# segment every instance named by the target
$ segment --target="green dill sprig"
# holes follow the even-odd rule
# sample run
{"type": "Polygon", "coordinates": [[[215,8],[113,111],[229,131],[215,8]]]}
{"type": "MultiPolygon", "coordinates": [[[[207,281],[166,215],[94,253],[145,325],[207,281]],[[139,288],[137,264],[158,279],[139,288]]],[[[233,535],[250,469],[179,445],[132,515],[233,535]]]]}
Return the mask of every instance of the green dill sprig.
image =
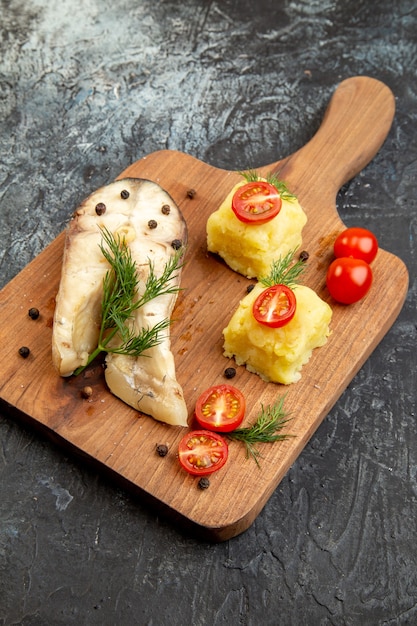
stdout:
{"type": "Polygon", "coordinates": [[[277,174],[271,172],[266,176],[267,181],[275,187],[279,192],[281,198],[288,201],[292,201],[296,200],[296,196],[290,192],[288,188],[286,183],[278,178],[277,174]]]}
{"type": "Polygon", "coordinates": [[[252,457],[259,467],[259,458],[262,456],[256,444],[265,443],[272,443],[284,440],[294,435],[280,432],[285,425],[289,420],[284,409],[284,403],[285,397],[279,399],[272,405],[265,406],[261,404],[261,410],[257,419],[251,426],[237,429],[226,434],[232,440],[243,442],[246,447],[246,454],[247,458],[252,457]]]}
{"type": "Polygon", "coordinates": [[[161,332],[170,326],[170,320],[166,318],[157,323],[156,325],[150,328],[141,328],[138,334],[135,335],[132,331],[130,333],[126,326],[124,327],[128,332],[123,334],[122,342],[121,345],[111,347],[107,346],[106,351],[116,354],[123,354],[128,356],[137,357],[147,350],[159,344],[163,341],[163,336],[160,335],[161,332]]]}
{"type": "Polygon", "coordinates": [[[285,256],[280,258],[272,263],[270,274],[267,276],[258,278],[260,282],[267,287],[279,284],[283,284],[291,288],[292,288],[298,284],[300,276],[304,272],[306,265],[305,261],[299,260],[293,263],[295,252],[295,250],[290,250],[285,256]]]}
{"type": "Polygon", "coordinates": [[[181,260],[184,253],[184,249],[180,249],[168,260],[160,277],[155,274],[153,263],[149,259],[149,273],[146,282],[144,294],[139,299],[136,306],[138,308],[158,296],[177,293],[180,289],[177,285],[172,285],[171,280],[177,275],[175,274],[181,267],[181,260]]]}
{"type": "Polygon", "coordinates": [[[103,294],[101,310],[102,318],[99,340],[99,345],[102,341],[104,332],[111,328],[117,328],[122,334],[124,322],[130,318],[135,307],[134,300],[138,285],[136,266],[131,256],[131,252],[124,239],[115,236],[106,229],[102,229],[102,236],[107,248],[101,241],[100,248],[102,253],[109,264],[111,269],[107,271],[103,281],[103,294]]]}
{"type": "MultiPolygon", "coordinates": [[[[283,200],[292,201],[296,200],[296,196],[290,192],[285,182],[279,179],[278,175],[272,172],[271,172],[266,175],[266,181],[275,187],[278,191],[280,196],[283,200]]],[[[245,179],[248,183],[252,182],[256,182],[262,178],[255,170],[248,170],[239,172],[245,179]]]]}
{"type": "Polygon", "coordinates": [[[138,297],[139,280],[135,262],[132,258],[130,249],[126,243],[125,239],[114,235],[106,229],[102,229],[102,241],[100,245],[101,252],[110,266],[103,280],[103,296],[101,306],[101,323],[97,347],[90,355],[86,364],[76,369],[74,374],[78,376],[102,352],[121,354],[137,357],[147,350],[159,344],[163,339],[160,333],[170,326],[171,320],[165,319],[150,328],[142,328],[136,335],[129,323],[137,310],[151,300],[161,295],[177,293],[180,287],[170,282],[176,277],[176,273],[181,267],[181,260],[184,250],[178,250],[167,262],[160,277],[156,275],[153,263],[149,259],[149,271],[144,290],[142,295],[138,297]]]}
{"type": "Polygon", "coordinates": [[[261,178],[255,170],[247,170],[245,171],[239,171],[238,173],[245,179],[247,183],[251,182],[255,182],[259,180],[261,178]]]}

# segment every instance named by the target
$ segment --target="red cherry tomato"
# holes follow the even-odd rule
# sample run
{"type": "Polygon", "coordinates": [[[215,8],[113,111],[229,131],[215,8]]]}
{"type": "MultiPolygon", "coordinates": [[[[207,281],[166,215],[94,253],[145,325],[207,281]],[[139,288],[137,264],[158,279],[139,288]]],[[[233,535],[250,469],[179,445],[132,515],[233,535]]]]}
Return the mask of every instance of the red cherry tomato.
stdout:
{"type": "Polygon", "coordinates": [[[195,415],[200,427],[219,432],[229,432],[237,428],[243,420],[246,407],[245,399],[241,391],[230,385],[224,384],[211,387],[202,393],[197,401],[195,409],[195,415]]]}
{"type": "Polygon", "coordinates": [[[272,328],[276,328],[281,327],[288,323],[294,316],[296,309],[296,298],[293,290],[282,284],[278,284],[267,288],[257,297],[253,305],[253,314],[257,322],[272,328]]]}
{"type": "Polygon", "coordinates": [[[329,267],[326,280],[328,289],[331,295],[337,302],[345,304],[352,304],[362,299],[371,287],[373,276],[370,265],[361,259],[357,259],[350,257],[342,257],[334,260],[329,267]]]}
{"type": "Polygon", "coordinates": [[[252,181],[238,188],[235,193],[232,200],[232,209],[238,219],[244,223],[260,225],[269,221],[275,217],[281,209],[282,201],[278,191],[274,186],[267,182],[263,181],[252,181]]]}
{"type": "Polygon", "coordinates": [[[228,456],[228,445],[224,438],[216,433],[205,430],[196,430],[187,433],[181,440],[179,444],[179,460],[182,467],[189,473],[193,475],[204,476],[212,473],[223,467],[227,460],[228,456]]]}
{"type": "Polygon", "coordinates": [[[334,253],[337,258],[346,257],[351,257],[363,260],[370,264],[375,258],[378,251],[378,243],[377,239],[373,233],[365,228],[356,227],[352,227],[345,230],[339,234],[334,243],[334,253]]]}

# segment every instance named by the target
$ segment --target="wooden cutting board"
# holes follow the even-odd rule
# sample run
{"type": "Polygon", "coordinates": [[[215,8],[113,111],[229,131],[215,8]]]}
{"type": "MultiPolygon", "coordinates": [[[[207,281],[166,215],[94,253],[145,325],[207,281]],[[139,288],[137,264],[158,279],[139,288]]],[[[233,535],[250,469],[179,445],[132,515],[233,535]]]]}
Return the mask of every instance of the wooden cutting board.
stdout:
{"type": "MultiPolygon", "coordinates": [[[[297,195],[308,216],[301,246],[311,254],[303,281],[333,306],[332,333],[326,346],[315,350],[298,383],[287,387],[264,382],[241,366],[232,382],[246,395],[248,409],[245,424],[255,420],[262,404],[267,405],[286,393],[285,406],[292,418],[285,430],[295,436],[277,444],[263,444],[260,468],[246,456],[242,444],[230,442],[228,465],[211,477],[208,490],[198,489],[197,480],[180,469],[176,453],[178,443],[185,430],[165,425],[134,411],[109,393],[104,384],[102,367],[98,364],[77,378],[63,379],[56,375],[51,362],[51,331],[55,297],[59,284],[64,238],[63,233],[1,291],[2,345],[0,399],[8,412],[42,429],[58,442],[99,465],[102,470],[138,494],[141,500],[158,506],[186,531],[196,531],[209,540],[220,541],[233,537],[248,528],[345,388],[393,323],[403,305],[408,285],[408,272],[400,259],[381,249],[373,263],[374,283],[365,300],[350,306],[336,305],[325,288],[325,273],[332,258],[333,239],[344,226],[337,213],[335,202],[338,190],[373,158],[389,132],[395,108],[392,92],[378,80],[356,76],[341,83],[334,92],[319,131],[303,148],[281,161],[257,168],[260,174],[277,171],[293,193],[297,195]],[[158,443],[167,443],[170,451],[164,459],[155,454],[158,443]],[[34,305],[42,313],[36,321],[29,319],[28,309],[34,305]],[[94,390],[90,399],[83,399],[79,391],[87,384],[94,390]],[[22,344],[31,348],[30,356],[23,360],[17,351],[22,344]]],[[[206,251],[206,220],[241,177],[236,173],[212,167],[186,154],[174,151],[158,151],[129,166],[120,176],[152,179],[169,192],[181,208],[190,229],[187,259],[172,328],[172,350],[192,421],[193,408],[198,395],[209,386],[224,382],[224,369],[234,363],[222,357],[222,333],[250,281],[235,273],[206,251]]]]}

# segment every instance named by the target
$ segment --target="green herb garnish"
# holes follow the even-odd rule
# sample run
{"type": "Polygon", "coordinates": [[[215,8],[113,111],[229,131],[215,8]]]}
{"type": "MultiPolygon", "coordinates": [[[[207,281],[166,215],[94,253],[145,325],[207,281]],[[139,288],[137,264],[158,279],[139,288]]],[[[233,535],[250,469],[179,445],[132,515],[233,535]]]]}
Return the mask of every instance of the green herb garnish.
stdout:
{"type": "MultiPolygon", "coordinates": [[[[278,191],[280,196],[283,200],[292,201],[296,199],[296,196],[289,191],[287,186],[285,182],[280,180],[277,174],[271,172],[265,176],[266,181],[275,187],[278,191]]],[[[251,182],[255,182],[263,178],[254,170],[249,170],[245,171],[239,172],[245,179],[248,183],[251,182]]]]}
{"type": "Polygon", "coordinates": [[[137,357],[147,350],[159,344],[163,339],[159,333],[169,327],[170,319],[163,320],[151,328],[142,328],[136,335],[131,322],[136,310],[158,296],[179,292],[179,287],[170,283],[181,266],[183,250],[179,250],[168,260],[160,277],[155,274],[153,263],[149,259],[149,272],[142,295],[138,297],[139,279],[135,262],[132,258],[130,250],[126,243],[124,238],[116,237],[106,229],[102,229],[103,240],[99,246],[110,267],[103,280],[103,295],[101,307],[101,324],[97,347],[90,355],[86,364],[76,369],[74,374],[79,375],[102,351],[137,357]]]}
{"type": "Polygon", "coordinates": [[[259,278],[259,282],[268,287],[279,284],[283,284],[291,288],[293,288],[298,282],[301,275],[305,269],[306,265],[305,261],[299,260],[293,263],[295,252],[295,250],[290,250],[285,256],[280,258],[272,263],[270,273],[268,276],[259,278]]]}
{"type": "Polygon", "coordinates": [[[281,398],[272,405],[265,406],[261,404],[261,411],[257,419],[251,426],[243,428],[239,428],[227,434],[228,438],[244,443],[246,447],[247,458],[252,457],[259,467],[259,459],[261,456],[260,452],[256,445],[260,443],[273,443],[277,441],[281,441],[293,436],[290,434],[284,434],[280,432],[289,419],[284,409],[284,398],[281,398]]]}

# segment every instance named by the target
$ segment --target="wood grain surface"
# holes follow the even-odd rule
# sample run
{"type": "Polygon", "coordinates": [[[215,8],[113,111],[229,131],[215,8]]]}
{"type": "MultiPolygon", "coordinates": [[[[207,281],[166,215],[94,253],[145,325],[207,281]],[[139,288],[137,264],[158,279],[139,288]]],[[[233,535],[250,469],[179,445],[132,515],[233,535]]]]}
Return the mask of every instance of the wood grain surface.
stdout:
{"type": "MultiPolygon", "coordinates": [[[[389,132],[395,109],[393,94],[382,82],[366,77],[356,77],[343,81],[335,91],[318,132],[301,150],[274,164],[246,164],[262,173],[277,172],[299,199],[309,219],[303,231],[303,248],[311,254],[303,282],[311,287],[333,307],[332,333],[326,346],[315,350],[298,383],[287,387],[265,382],[240,366],[233,382],[246,395],[248,408],[245,424],[254,421],[262,404],[267,405],[285,393],[285,406],[291,417],[286,430],[294,436],[281,443],[263,446],[260,468],[246,458],[243,445],[231,442],[228,465],[211,477],[209,490],[199,490],[196,479],[182,471],[175,453],[184,429],[167,426],[135,411],[110,394],[105,385],[101,363],[93,366],[78,378],[63,379],[56,375],[51,363],[51,333],[54,304],[60,277],[64,232],[1,291],[2,334],[1,401],[10,413],[42,429],[64,446],[83,455],[152,504],[157,505],[183,527],[218,542],[246,531],[327,413],[397,317],[406,296],[409,276],[403,261],[381,248],[373,264],[374,284],[364,300],[351,306],[336,305],[325,288],[325,274],[332,257],[332,241],[344,226],[336,210],[336,192],[374,157],[389,132]],[[169,444],[169,454],[161,459],[154,449],[159,442],[169,444]],[[30,320],[27,311],[33,305],[42,312],[38,320],[30,320]],[[80,392],[86,384],[94,388],[91,398],[83,399],[80,392]],[[17,352],[22,345],[30,347],[30,356],[23,360],[17,352]]],[[[208,386],[224,382],[223,370],[231,363],[222,356],[222,331],[246,290],[249,281],[233,272],[206,250],[206,221],[240,177],[237,173],[212,167],[188,155],[173,151],[158,151],[129,166],[119,177],[151,178],[170,193],[183,211],[190,234],[181,292],[177,302],[171,334],[178,379],[183,387],[192,425],[193,408],[198,395],[208,386]],[[194,198],[186,192],[195,190],[194,198]]]]}

